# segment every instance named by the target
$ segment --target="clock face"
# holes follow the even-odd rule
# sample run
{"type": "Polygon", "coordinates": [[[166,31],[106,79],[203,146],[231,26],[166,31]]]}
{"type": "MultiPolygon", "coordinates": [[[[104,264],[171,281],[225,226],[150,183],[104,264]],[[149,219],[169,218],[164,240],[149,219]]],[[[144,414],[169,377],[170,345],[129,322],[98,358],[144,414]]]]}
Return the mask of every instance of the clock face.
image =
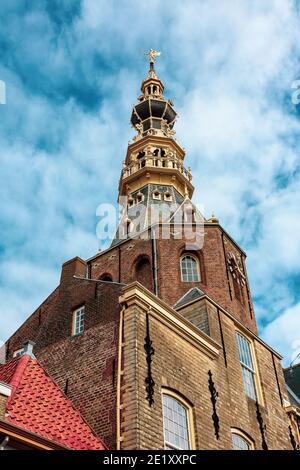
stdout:
{"type": "Polygon", "coordinates": [[[236,255],[232,252],[227,252],[227,262],[228,268],[233,278],[242,286],[244,286],[246,282],[246,278],[245,278],[243,266],[241,258],[239,255],[236,255]]]}

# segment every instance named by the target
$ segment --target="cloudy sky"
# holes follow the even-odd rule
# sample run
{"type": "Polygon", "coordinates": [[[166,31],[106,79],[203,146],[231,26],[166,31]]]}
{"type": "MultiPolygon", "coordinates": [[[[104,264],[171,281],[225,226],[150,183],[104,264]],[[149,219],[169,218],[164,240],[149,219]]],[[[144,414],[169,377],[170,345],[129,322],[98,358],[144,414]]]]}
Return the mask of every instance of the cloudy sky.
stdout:
{"type": "Polygon", "coordinates": [[[176,127],[178,139],[187,152],[186,163],[193,170],[196,201],[204,204],[206,217],[215,212],[223,226],[249,254],[247,264],[261,335],[284,355],[287,365],[300,349],[300,112],[292,101],[292,83],[300,77],[300,5],[294,0],[153,0],[149,2],[137,0],[1,0],[0,29],[0,79],[6,83],[7,105],[0,105],[0,232],[0,339],[5,340],[58,283],[61,263],[76,255],[87,258],[98,250],[96,208],[100,202],[116,202],[119,173],[128,142],[134,134],[128,123],[131,109],[139,93],[140,84],[148,69],[143,52],[151,47],[163,51],[156,69],[166,85],[166,95],[173,99],[180,116],[176,127]]]}

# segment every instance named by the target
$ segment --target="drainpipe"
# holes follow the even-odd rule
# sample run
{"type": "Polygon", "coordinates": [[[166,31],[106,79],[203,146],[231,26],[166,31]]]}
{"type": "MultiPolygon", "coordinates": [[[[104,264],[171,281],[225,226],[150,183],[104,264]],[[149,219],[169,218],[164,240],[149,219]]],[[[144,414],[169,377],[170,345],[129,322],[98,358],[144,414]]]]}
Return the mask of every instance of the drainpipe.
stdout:
{"type": "Polygon", "coordinates": [[[155,227],[154,226],[151,230],[152,249],[153,267],[153,273],[154,289],[154,293],[157,297],[158,295],[158,278],[157,273],[158,275],[157,258],[157,244],[155,231],[155,227]]]}
{"type": "Polygon", "coordinates": [[[116,422],[117,428],[117,450],[120,450],[121,444],[121,380],[123,372],[122,369],[122,359],[123,337],[123,323],[124,319],[125,305],[123,305],[120,312],[119,334],[118,349],[118,355],[117,378],[117,414],[116,418],[117,424],[116,422]]]}

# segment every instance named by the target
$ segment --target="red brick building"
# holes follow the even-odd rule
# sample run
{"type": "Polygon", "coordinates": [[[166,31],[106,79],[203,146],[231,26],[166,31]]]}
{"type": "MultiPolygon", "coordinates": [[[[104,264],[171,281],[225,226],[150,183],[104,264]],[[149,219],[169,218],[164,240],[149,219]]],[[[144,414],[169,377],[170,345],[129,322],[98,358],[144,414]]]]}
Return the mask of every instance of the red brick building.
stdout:
{"type": "Polygon", "coordinates": [[[246,254],[221,226],[216,218],[205,219],[192,202],[193,188],[191,171],[184,167],[185,152],[174,138],[175,109],[172,102],[163,96],[164,86],[154,70],[155,51],[150,50],[150,71],[141,86],[142,93],[130,119],[138,134],[129,145],[120,178],[119,195],[126,198],[125,211],[111,246],[85,261],[77,257],[63,264],[59,285],[6,343],[7,360],[22,352],[23,342],[30,340],[35,343],[34,353],[43,366],[109,448],[126,449],[290,449],[299,447],[299,434],[288,410],[289,403],[279,354],[259,338],[246,269],[246,254]]]}

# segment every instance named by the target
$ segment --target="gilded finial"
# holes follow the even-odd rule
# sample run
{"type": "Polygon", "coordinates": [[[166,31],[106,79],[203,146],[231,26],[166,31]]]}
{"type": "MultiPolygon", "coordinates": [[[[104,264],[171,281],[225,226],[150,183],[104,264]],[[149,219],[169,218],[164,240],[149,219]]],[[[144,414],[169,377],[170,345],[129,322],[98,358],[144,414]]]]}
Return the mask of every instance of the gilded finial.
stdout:
{"type": "Polygon", "coordinates": [[[149,56],[150,65],[155,63],[156,57],[158,57],[162,54],[161,53],[160,51],[157,51],[151,48],[148,52],[145,52],[145,55],[148,56],[149,56]]]}

